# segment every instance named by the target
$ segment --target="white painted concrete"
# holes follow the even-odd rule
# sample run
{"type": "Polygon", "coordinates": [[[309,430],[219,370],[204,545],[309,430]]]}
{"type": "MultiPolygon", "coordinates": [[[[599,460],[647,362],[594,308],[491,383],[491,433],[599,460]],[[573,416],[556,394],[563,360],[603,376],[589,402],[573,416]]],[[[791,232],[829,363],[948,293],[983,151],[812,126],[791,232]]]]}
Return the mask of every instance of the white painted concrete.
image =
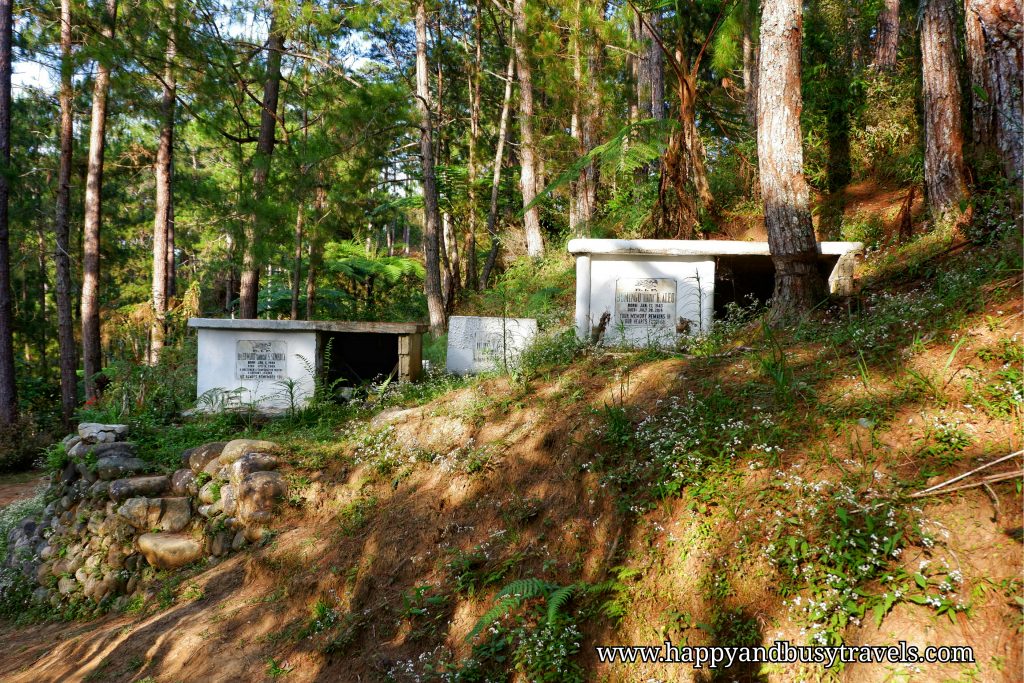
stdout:
{"type": "Polygon", "coordinates": [[[714,262],[710,259],[695,257],[666,258],[607,255],[595,255],[590,257],[590,282],[588,322],[585,338],[589,337],[591,328],[598,325],[605,314],[609,316],[603,339],[606,344],[633,346],[674,345],[681,333],[693,334],[710,329],[713,314],[714,262]]]}
{"type": "Polygon", "coordinates": [[[211,411],[231,407],[252,406],[255,410],[271,412],[288,409],[291,403],[285,383],[290,380],[295,381],[294,396],[297,408],[303,406],[313,394],[314,379],[309,370],[315,368],[317,336],[315,331],[284,331],[260,329],[215,329],[200,327],[198,333],[197,396],[199,400],[198,410],[211,411]]]}
{"type": "Polygon", "coordinates": [[[521,353],[536,336],[538,329],[536,319],[466,316],[453,316],[449,320],[446,367],[448,371],[457,374],[471,374],[499,369],[515,365],[521,353]]]}
{"type": "MultiPolygon", "coordinates": [[[[575,239],[568,242],[568,251],[576,257],[576,332],[580,340],[589,340],[605,314],[609,317],[602,340],[605,344],[637,346],[650,345],[673,346],[682,334],[696,334],[710,330],[714,308],[715,257],[724,256],[770,256],[769,243],[716,240],[641,240],[575,239]],[[674,307],[668,303],[674,285],[674,307]]],[[[863,244],[856,242],[822,242],[817,244],[822,257],[839,257],[828,281],[831,292],[845,295],[852,291],[853,255],[863,251],[863,244]]]]}
{"type": "MultiPolygon", "coordinates": [[[[601,239],[573,239],[568,244],[568,252],[575,255],[611,255],[622,256],[626,255],[671,256],[728,256],[733,255],[770,256],[768,242],[750,242],[726,240],[645,240],[601,239]]],[[[863,251],[864,245],[859,242],[819,242],[819,254],[837,256],[851,252],[863,251]]]]}

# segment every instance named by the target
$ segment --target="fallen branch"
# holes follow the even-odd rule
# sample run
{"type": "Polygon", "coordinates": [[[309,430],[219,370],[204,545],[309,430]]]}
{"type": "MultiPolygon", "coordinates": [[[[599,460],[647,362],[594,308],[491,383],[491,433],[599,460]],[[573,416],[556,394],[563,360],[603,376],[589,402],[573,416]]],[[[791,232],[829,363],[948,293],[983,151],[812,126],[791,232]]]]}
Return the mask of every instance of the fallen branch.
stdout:
{"type": "Polygon", "coordinates": [[[951,488],[935,490],[930,489],[912,494],[909,498],[919,498],[934,495],[945,494],[967,489],[985,486],[986,487],[990,484],[1020,477],[1024,477],[1024,468],[1023,470],[1002,473],[988,476],[976,481],[951,488]]]}
{"type": "Polygon", "coordinates": [[[1019,450],[1015,452],[1001,457],[962,474],[911,495],[911,498],[921,497],[972,475],[994,465],[1020,456],[1024,454],[1024,450],[1019,450]]]}

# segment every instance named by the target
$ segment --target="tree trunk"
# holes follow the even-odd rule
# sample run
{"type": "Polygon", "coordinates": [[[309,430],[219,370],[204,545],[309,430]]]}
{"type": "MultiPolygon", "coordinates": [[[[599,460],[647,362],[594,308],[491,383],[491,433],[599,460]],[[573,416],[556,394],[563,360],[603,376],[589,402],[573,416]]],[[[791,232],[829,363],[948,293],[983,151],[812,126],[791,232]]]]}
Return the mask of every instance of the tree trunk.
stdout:
{"type": "Polygon", "coordinates": [[[873,65],[876,70],[891,70],[895,67],[897,59],[899,32],[899,0],[884,0],[884,4],[877,18],[873,65]]]}
{"type": "Polygon", "coordinates": [[[769,245],[776,274],[770,318],[774,325],[812,310],[825,296],[824,282],[817,268],[817,250],[809,206],[809,190],[803,174],[800,117],[802,105],[800,72],[802,19],[800,0],[764,0],[762,7],[761,46],[758,86],[758,113],[757,132],[760,175],[769,245]]]}
{"type": "Polygon", "coordinates": [[[511,97],[515,72],[515,52],[514,47],[510,54],[505,74],[505,87],[501,112],[499,119],[499,125],[493,170],[490,203],[486,228],[491,242],[489,253],[481,275],[480,284],[480,292],[487,288],[491,274],[495,265],[498,252],[500,248],[500,238],[496,227],[501,171],[503,165],[504,151],[507,136],[511,97]]]}
{"type": "MultiPolygon", "coordinates": [[[[18,417],[18,407],[14,363],[12,302],[9,233],[9,175],[5,172],[0,175],[0,424],[9,425],[15,423],[18,417]]],[[[13,35],[13,0],[0,0],[0,162],[4,169],[9,169],[11,157],[11,90],[13,35]]]]}
{"type": "Polygon", "coordinates": [[[275,141],[275,134],[281,73],[281,61],[284,48],[284,36],[279,13],[283,10],[276,0],[272,6],[272,12],[267,44],[267,64],[261,112],[261,120],[256,152],[253,158],[253,214],[245,225],[245,242],[243,254],[243,268],[240,287],[240,318],[253,319],[257,317],[260,273],[258,240],[266,238],[267,225],[259,206],[267,184],[275,141]]]}
{"type": "Polygon", "coordinates": [[[431,332],[435,335],[443,334],[447,328],[447,320],[442,291],[440,265],[440,218],[435,174],[428,64],[426,52],[427,37],[425,0],[417,0],[415,8],[416,54],[416,92],[417,106],[420,116],[420,148],[423,177],[424,211],[424,224],[423,245],[425,265],[424,290],[427,300],[431,332]]]}
{"type": "Polygon", "coordinates": [[[756,137],[757,107],[757,83],[759,47],[755,42],[755,16],[756,8],[753,3],[748,1],[745,9],[742,42],[742,50],[743,64],[742,69],[744,93],[744,112],[747,125],[756,137]]]}
{"type": "Polygon", "coordinates": [[[956,208],[966,194],[960,90],[956,38],[956,12],[951,0],[922,0],[921,45],[925,146],[924,174],[928,203],[935,213],[942,214],[956,208]]]}
{"type": "Polygon", "coordinates": [[[698,224],[698,210],[710,205],[712,200],[703,158],[705,153],[696,128],[695,115],[696,77],[686,69],[686,63],[679,58],[681,75],[677,73],[677,94],[680,101],[678,113],[679,127],[670,138],[668,148],[662,159],[659,183],[659,195],[653,211],[652,219],[655,236],[678,239],[692,239],[698,224]]]}
{"type": "Polygon", "coordinates": [[[322,217],[326,201],[326,191],[321,181],[315,190],[313,229],[308,240],[309,260],[306,282],[306,320],[315,320],[316,279],[322,266],[323,254],[323,237],[317,226],[322,217]]]}
{"type": "Polygon", "coordinates": [[[175,29],[177,24],[175,0],[168,0],[166,7],[169,17],[161,100],[161,126],[155,165],[155,180],[156,190],[153,244],[152,289],[153,318],[150,334],[150,365],[158,364],[166,333],[166,316],[168,305],[167,287],[168,283],[168,231],[173,220],[172,211],[173,146],[175,122],[176,86],[174,64],[176,53],[175,29]]]}
{"type": "MultiPolygon", "coordinates": [[[[537,194],[537,163],[533,127],[534,106],[532,84],[532,74],[525,43],[528,35],[525,8],[525,0],[513,0],[513,16],[515,37],[516,65],[520,87],[519,125],[520,129],[520,158],[521,164],[520,183],[524,209],[533,202],[537,194]]],[[[539,218],[539,209],[535,206],[526,210],[523,217],[527,254],[532,257],[543,256],[544,247],[539,218]]]]}
{"type": "Polygon", "coordinates": [[[647,60],[649,64],[651,109],[651,117],[659,121],[665,119],[664,66],[664,57],[660,48],[654,38],[654,34],[660,31],[661,23],[661,9],[648,14],[649,29],[644,32],[649,42],[647,48],[648,53],[647,60]]]}
{"type": "Polygon", "coordinates": [[[971,0],[969,14],[974,14],[980,22],[984,38],[985,60],[984,79],[990,110],[986,132],[1003,163],[1004,173],[1014,187],[1019,187],[1024,167],[1024,119],[1022,115],[1022,14],[1020,0],[971,0]]]}
{"type": "MultiPolygon", "coordinates": [[[[81,314],[85,391],[87,401],[94,401],[99,397],[95,377],[102,369],[99,299],[100,255],[100,237],[102,217],[102,208],[101,204],[107,106],[110,77],[110,67],[102,58],[98,61],[93,91],[89,150],[84,207],[81,314]]],[[[107,48],[112,47],[117,11],[117,0],[105,0],[106,12],[101,33],[107,48]]]]}
{"type": "Polygon", "coordinates": [[[469,209],[467,233],[465,244],[466,267],[465,288],[474,291],[478,285],[478,271],[476,238],[478,217],[477,195],[476,191],[477,171],[476,155],[480,134],[480,82],[482,71],[482,39],[480,2],[477,0],[475,5],[474,24],[475,50],[473,66],[468,70],[468,86],[470,117],[470,132],[468,144],[468,189],[469,209]]]}
{"type": "Polygon", "coordinates": [[[994,149],[995,137],[993,113],[994,109],[992,100],[988,95],[988,79],[986,63],[984,30],[977,13],[972,10],[973,0],[965,0],[964,22],[965,26],[965,52],[971,88],[971,123],[973,155],[977,160],[994,149]]]}
{"type": "Polygon", "coordinates": [[[60,118],[60,157],[58,174],[55,225],[55,279],[61,397],[61,413],[64,427],[69,428],[77,401],[77,351],[74,339],[70,255],[70,185],[72,166],[73,136],[73,114],[71,0],[61,0],[61,82],[59,94],[60,118]]]}
{"type": "Polygon", "coordinates": [[[297,210],[296,220],[294,234],[295,242],[294,246],[293,267],[291,289],[291,305],[290,316],[292,320],[299,320],[299,300],[302,262],[304,219],[303,205],[300,200],[297,210]]]}

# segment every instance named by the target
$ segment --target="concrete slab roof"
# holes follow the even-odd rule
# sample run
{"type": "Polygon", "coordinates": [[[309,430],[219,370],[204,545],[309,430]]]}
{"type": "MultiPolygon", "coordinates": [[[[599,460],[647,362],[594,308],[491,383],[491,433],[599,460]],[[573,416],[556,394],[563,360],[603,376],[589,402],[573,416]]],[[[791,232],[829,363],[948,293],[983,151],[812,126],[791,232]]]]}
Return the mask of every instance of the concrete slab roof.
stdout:
{"type": "Polygon", "coordinates": [[[429,325],[418,323],[377,322],[340,321],[309,321],[249,319],[199,318],[190,318],[187,325],[194,328],[252,330],[286,332],[291,331],[353,333],[375,333],[405,335],[426,333],[429,325]]]}
{"type": "MultiPolygon", "coordinates": [[[[660,256],[770,256],[770,252],[768,242],[751,242],[727,240],[663,240],[641,239],[632,240],[618,239],[573,239],[568,242],[568,252],[575,255],[635,255],[660,256]]],[[[847,242],[830,241],[817,243],[820,256],[840,256],[847,253],[863,251],[864,245],[859,242],[847,242]]]]}

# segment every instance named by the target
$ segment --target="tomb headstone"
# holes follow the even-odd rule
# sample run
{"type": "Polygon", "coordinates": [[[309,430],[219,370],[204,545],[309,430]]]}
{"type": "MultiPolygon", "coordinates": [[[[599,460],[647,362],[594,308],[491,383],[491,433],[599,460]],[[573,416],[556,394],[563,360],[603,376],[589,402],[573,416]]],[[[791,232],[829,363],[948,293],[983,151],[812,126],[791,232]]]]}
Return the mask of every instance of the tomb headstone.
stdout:
{"type": "Polygon", "coordinates": [[[278,413],[306,405],[315,391],[315,376],[323,376],[328,386],[353,386],[391,376],[402,381],[414,381],[421,373],[422,335],[428,327],[417,323],[208,319],[192,318],[188,325],[198,330],[197,409],[203,411],[242,409],[266,413],[278,413]]]}
{"type": "MultiPolygon", "coordinates": [[[[716,308],[716,278],[719,268],[731,279],[749,277],[756,271],[771,278],[773,269],[768,243],[719,240],[643,240],[575,239],[569,242],[568,249],[576,258],[576,327],[578,339],[625,346],[674,346],[682,336],[705,333],[710,330],[716,308]]],[[[822,242],[818,244],[819,266],[828,276],[830,292],[846,296],[852,291],[854,255],[863,250],[863,244],[854,242],[822,242]]]]}
{"type": "Polygon", "coordinates": [[[470,374],[503,369],[515,365],[521,353],[536,336],[538,329],[536,319],[468,316],[452,316],[449,321],[446,367],[448,371],[457,374],[470,374]]]}

